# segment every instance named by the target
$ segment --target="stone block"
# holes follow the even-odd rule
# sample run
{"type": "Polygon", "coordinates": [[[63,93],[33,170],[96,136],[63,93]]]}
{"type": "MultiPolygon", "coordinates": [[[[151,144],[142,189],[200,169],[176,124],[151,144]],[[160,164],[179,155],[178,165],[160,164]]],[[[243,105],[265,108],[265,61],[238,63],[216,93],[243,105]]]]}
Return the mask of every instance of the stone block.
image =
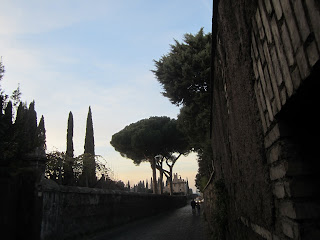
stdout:
{"type": "Polygon", "coordinates": [[[282,16],[282,10],[280,2],[280,0],[272,0],[273,5],[277,19],[280,20],[282,16]]]}
{"type": "Polygon", "coordinates": [[[313,41],[307,46],[306,50],[307,56],[309,63],[309,64],[312,68],[319,59],[319,55],[315,41],[313,41]]]}
{"type": "Polygon", "coordinates": [[[279,126],[276,124],[272,129],[271,128],[269,132],[266,136],[264,140],[264,144],[266,149],[267,149],[274,143],[279,139],[280,135],[279,126]]]}
{"type": "Polygon", "coordinates": [[[267,129],[266,120],[265,122],[264,112],[263,114],[264,110],[263,109],[261,99],[260,101],[259,91],[257,87],[258,83],[259,84],[261,83],[255,82],[255,86],[254,88],[255,92],[258,105],[261,121],[262,122],[263,132],[266,133],[267,129]]]}
{"type": "Polygon", "coordinates": [[[308,63],[305,54],[303,46],[301,46],[298,50],[296,54],[296,58],[298,67],[300,72],[301,78],[303,80],[304,80],[309,76],[310,72],[308,65],[308,63]]]}
{"type": "Polygon", "coordinates": [[[261,82],[259,81],[258,85],[257,83],[257,87],[260,103],[261,101],[262,111],[265,112],[266,110],[266,106],[264,97],[262,89],[261,82]]]}
{"type": "Polygon", "coordinates": [[[281,148],[282,147],[278,144],[274,144],[276,145],[272,146],[268,153],[268,163],[271,164],[279,160],[281,148]]]}
{"type": "Polygon", "coordinates": [[[260,12],[260,14],[262,22],[264,29],[264,31],[266,35],[268,43],[271,43],[272,41],[272,37],[270,29],[268,20],[266,14],[263,4],[262,0],[260,0],[258,1],[260,12]]]}
{"type": "Polygon", "coordinates": [[[284,163],[280,163],[282,164],[279,164],[270,168],[270,178],[271,180],[275,180],[283,178],[286,174],[286,167],[284,163]]]}
{"type": "MultiPolygon", "coordinates": [[[[269,116],[268,110],[267,112],[266,110],[265,115],[266,125],[269,127],[271,123],[269,116]]],[[[270,106],[270,103],[269,104],[270,106]]]]}
{"type": "Polygon", "coordinates": [[[280,111],[281,107],[280,99],[279,94],[276,77],[274,72],[272,60],[270,54],[269,49],[266,42],[265,41],[264,47],[264,51],[266,58],[268,68],[269,72],[270,80],[272,88],[274,95],[274,101],[276,108],[275,107],[276,113],[273,114],[276,115],[277,112],[280,111]]]}
{"type": "Polygon", "coordinates": [[[251,223],[251,226],[252,230],[261,236],[265,239],[268,240],[272,240],[272,235],[269,231],[262,227],[258,225],[251,223]]]}
{"type": "Polygon", "coordinates": [[[291,39],[294,52],[296,51],[301,44],[301,42],[298,30],[294,16],[290,5],[290,1],[288,0],[280,0],[282,8],[289,31],[291,39]]]}
{"type": "Polygon", "coordinates": [[[281,215],[284,216],[288,217],[292,219],[296,219],[297,215],[296,214],[295,207],[292,201],[282,201],[280,204],[279,208],[280,212],[281,215]]]}
{"type": "Polygon", "coordinates": [[[296,68],[292,71],[291,75],[294,88],[294,89],[298,89],[300,85],[301,81],[300,73],[298,67],[294,67],[296,68]]]}
{"type": "Polygon", "coordinates": [[[274,97],[271,101],[272,111],[274,117],[279,111],[280,109],[280,106],[278,110],[277,102],[275,98],[274,97]]]}
{"type": "Polygon", "coordinates": [[[281,70],[280,71],[280,66],[276,52],[275,47],[273,46],[271,46],[270,51],[271,56],[271,60],[273,64],[274,71],[276,80],[277,81],[277,85],[280,86],[282,83],[283,82],[281,70]]]}
{"type": "MultiPolygon", "coordinates": [[[[301,0],[294,0],[293,2],[293,6],[296,17],[298,24],[299,29],[302,37],[302,41],[305,42],[310,33],[310,29],[308,25],[305,13],[302,5],[301,0]]],[[[319,25],[319,22],[318,23],[319,25]]]]}
{"type": "Polygon", "coordinates": [[[320,14],[319,1],[311,0],[307,0],[309,1],[305,1],[305,3],[307,7],[311,22],[312,27],[316,40],[318,47],[319,50],[320,48],[320,23],[319,25],[320,19],[320,14]]]}
{"type": "Polygon", "coordinates": [[[286,88],[282,88],[280,92],[280,98],[282,106],[285,105],[285,104],[287,100],[287,93],[286,88]]]}
{"type": "Polygon", "coordinates": [[[258,56],[258,51],[256,42],[254,33],[252,31],[252,46],[254,51],[254,55],[256,59],[258,56]]]}
{"type": "Polygon", "coordinates": [[[253,70],[254,72],[255,80],[258,80],[259,76],[259,75],[256,62],[253,60],[253,70]]]}
{"type": "Polygon", "coordinates": [[[280,36],[275,18],[273,17],[271,21],[271,27],[275,42],[275,44],[282,72],[283,79],[285,83],[287,93],[289,97],[292,95],[293,91],[293,86],[289,69],[282,45],[282,40],[281,42],[280,36]]]}
{"type": "Polygon", "coordinates": [[[284,184],[281,182],[277,182],[276,184],[275,182],[273,189],[273,193],[277,198],[281,199],[285,197],[285,191],[284,184]]]}
{"type": "Polygon", "coordinates": [[[270,73],[268,67],[268,65],[264,65],[266,66],[263,68],[265,80],[266,88],[267,92],[267,96],[266,97],[270,100],[274,98],[274,94],[272,88],[270,78],[270,73]]]}
{"type": "Polygon", "coordinates": [[[288,219],[283,219],[281,223],[282,223],[282,230],[284,234],[288,237],[292,239],[299,239],[299,227],[297,223],[288,219]]]}
{"type": "Polygon", "coordinates": [[[284,48],[287,58],[289,67],[290,65],[291,67],[294,63],[293,49],[292,48],[290,39],[288,31],[285,23],[283,23],[281,27],[281,35],[284,48]]]}
{"type": "Polygon", "coordinates": [[[260,39],[257,39],[256,41],[258,49],[259,54],[261,61],[261,62],[263,66],[265,62],[265,58],[263,50],[262,44],[260,39]]]}
{"type": "Polygon", "coordinates": [[[273,9],[272,8],[270,1],[271,0],[266,0],[264,1],[265,3],[266,9],[268,14],[271,14],[273,9]]]}
{"type": "Polygon", "coordinates": [[[264,39],[265,34],[264,31],[262,24],[261,17],[259,9],[257,9],[255,17],[257,25],[258,31],[259,31],[259,35],[261,40],[264,39]]]}

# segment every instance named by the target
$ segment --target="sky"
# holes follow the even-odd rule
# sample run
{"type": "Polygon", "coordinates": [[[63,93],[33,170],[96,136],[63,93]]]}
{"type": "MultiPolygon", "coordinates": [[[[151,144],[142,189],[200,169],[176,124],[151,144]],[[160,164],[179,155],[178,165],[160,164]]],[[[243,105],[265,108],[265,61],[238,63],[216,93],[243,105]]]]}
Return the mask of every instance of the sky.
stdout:
{"type": "MultiPolygon", "coordinates": [[[[21,100],[28,104],[34,100],[39,122],[42,114],[45,120],[47,152],[56,150],[65,151],[68,113],[73,112],[74,128],[74,144],[75,156],[84,152],[84,140],[88,110],[91,105],[93,122],[96,154],[101,155],[112,170],[111,175],[115,180],[120,180],[132,186],[142,180],[150,182],[152,171],[149,163],[143,163],[138,166],[134,165],[132,160],[121,157],[110,144],[112,135],[118,132],[131,123],[153,116],[166,116],[176,119],[180,109],[161,94],[163,90],[151,70],[155,70],[154,60],[158,60],[170,51],[170,44],[174,44],[174,40],[182,41],[185,33],[195,34],[203,27],[205,33],[211,32],[212,1],[208,0],[81,0],[1,0],[0,31],[0,55],[6,71],[1,86],[8,95],[19,86],[22,93],[21,100]]],[[[173,169],[177,173],[184,179],[188,179],[190,187],[195,191],[194,179],[198,169],[195,153],[179,159],[173,169]]]]}

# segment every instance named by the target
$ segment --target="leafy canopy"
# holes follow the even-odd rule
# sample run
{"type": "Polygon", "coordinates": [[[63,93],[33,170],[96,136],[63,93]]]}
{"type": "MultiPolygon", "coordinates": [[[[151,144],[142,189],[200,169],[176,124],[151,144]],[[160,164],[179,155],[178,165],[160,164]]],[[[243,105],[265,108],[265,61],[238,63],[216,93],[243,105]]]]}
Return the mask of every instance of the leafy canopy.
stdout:
{"type": "Polygon", "coordinates": [[[199,100],[203,102],[203,97],[207,97],[210,79],[210,67],[211,59],[210,55],[211,51],[211,34],[204,34],[202,27],[196,35],[188,34],[184,34],[184,42],[181,43],[176,40],[174,45],[170,45],[171,49],[167,55],[162,56],[159,61],[154,60],[156,68],[157,69],[152,71],[164,89],[163,95],[169,98],[172,103],[178,105],[191,105],[195,100],[199,100]]]}
{"type": "Polygon", "coordinates": [[[188,151],[188,143],[182,132],[177,129],[177,124],[175,119],[171,119],[168,117],[151,117],[148,119],[144,119],[126,126],[125,128],[112,136],[111,144],[122,156],[133,160],[135,164],[139,165],[142,161],[148,161],[156,156],[160,154],[166,156],[174,152],[185,153],[188,151]]]}
{"type": "Polygon", "coordinates": [[[181,106],[177,121],[179,129],[184,132],[188,139],[191,148],[198,153],[199,171],[198,177],[210,176],[212,156],[211,146],[208,142],[210,130],[210,109],[211,53],[211,43],[212,37],[211,33],[204,34],[202,27],[196,35],[189,34],[185,34],[182,43],[175,40],[175,44],[171,45],[169,53],[161,57],[158,61],[154,60],[156,69],[152,71],[163,88],[162,94],[170,100],[174,105],[181,106]]]}

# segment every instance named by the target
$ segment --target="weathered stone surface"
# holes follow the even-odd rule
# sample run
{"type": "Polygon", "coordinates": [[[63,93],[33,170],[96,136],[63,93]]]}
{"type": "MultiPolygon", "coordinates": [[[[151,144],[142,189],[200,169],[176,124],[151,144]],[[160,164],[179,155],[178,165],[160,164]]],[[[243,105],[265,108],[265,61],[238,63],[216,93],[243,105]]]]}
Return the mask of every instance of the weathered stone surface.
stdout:
{"type": "Polygon", "coordinates": [[[305,13],[302,5],[301,0],[294,0],[293,2],[293,6],[296,17],[298,24],[299,29],[302,36],[302,41],[305,42],[310,33],[310,30],[307,22],[305,13]]]}
{"type": "Polygon", "coordinates": [[[275,125],[269,132],[265,137],[265,144],[264,144],[266,149],[267,149],[274,143],[279,139],[280,135],[279,126],[277,125],[275,125]]]}
{"type": "Polygon", "coordinates": [[[288,62],[289,66],[292,66],[294,63],[293,49],[292,48],[290,39],[288,31],[285,23],[283,23],[281,27],[281,32],[282,40],[284,47],[288,62]]]}
{"type": "Polygon", "coordinates": [[[288,237],[292,239],[298,239],[299,234],[299,230],[298,226],[295,222],[285,219],[282,222],[282,230],[284,234],[288,237]]]}
{"type": "Polygon", "coordinates": [[[289,69],[282,45],[282,40],[281,42],[280,36],[275,18],[273,17],[271,21],[271,27],[274,38],[278,56],[281,67],[283,78],[283,79],[285,83],[287,93],[289,97],[292,95],[293,91],[293,86],[289,69]]]}
{"type": "Polygon", "coordinates": [[[273,6],[278,20],[280,20],[282,16],[282,10],[280,2],[280,0],[272,0],[273,6]]]}
{"type": "Polygon", "coordinates": [[[279,179],[283,178],[286,174],[286,167],[282,162],[281,164],[274,166],[270,168],[270,179],[273,180],[279,179]]]}
{"type": "Polygon", "coordinates": [[[304,49],[302,45],[298,50],[296,55],[297,63],[300,73],[302,80],[306,79],[310,73],[310,71],[308,65],[307,58],[306,60],[304,49]]]}
{"type": "Polygon", "coordinates": [[[283,83],[281,82],[283,82],[282,75],[280,68],[280,66],[276,52],[275,48],[273,45],[270,50],[271,56],[271,60],[273,64],[275,75],[278,87],[279,86],[283,83]]]}
{"type": "Polygon", "coordinates": [[[255,38],[255,36],[252,31],[252,46],[254,51],[254,55],[256,59],[257,58],[259,53],[258,52],[257,46],[255,38]]]}
{"type": "Polygon", "coordinates": [[[281,146],[279,144],[275,144],[274,147],[273,145],[269,151],[268,156],[268,163],[271,164],[279,160],[281,150],[281,146]]]}
{"type": "Polygon", "coordinates": [[[276,197],[281,199],[282,198],[286,197],[285,196],[285,191],[284,184],[282,182],[278,182],[274,184],[273,192],[276,197]]]}
{"type": "Polygon", "coordinates": [[[313,41],[307,46],[306,51],[307,55],[310,66],[313,67],[315,64],[319,59],[319,55],[315,41],[313,41]]]}
{"type": "Polygon", "coordinates": [[[319,50],[320,48],[320,23],[319,25],[320,19],[320,15],[319,2],[314,0],[307,0],[309,1],[305,1],[311,21],[311,24],[314,32],[318,47],[319,50]]]}
{"type": "Polygon", "coordinates": [[[117,225],[123,224],[133,220],[152,215],[167,210],[172,207],[175,208],[186,205],[186,198],[167,198],[170,196],[147,194],[141,194],[117,191],[99,189],[61,186],[53,188],[46,182],[43,186],[43,199],[42,197],[43,214],[41,226],[41,239],[77,239],[87,234],[104,229],[107,229],[117,225]]]}
{"type": "Polygon", "coordinates": [[[301,43],[299,34],[298,29],[296,25],[295,19],[290,5],[290,1],[288,0],[280,0],[281,4],[286,21],[289,31],[292,43],[293,49],[295,51],[297,50],[301,43]]]}
{"type": "Polygon", "coordinates": [[[260,39],[260,40],[264,39],[265,34],[264,31],[262,24],[261,17],[259,9],[257,9],[255,19],[256,17],[256,21],[259,33],[260,39]]]}
{"type": "Polygon", "coordinates": [[[288,217],[292,219],[296,219],[297,217],[297,216],[294,205],[292,201],[282,201],[280,204],[280,213],[283,217],[284,216],[288,217]]]}
{"type": "Polygon", "coordinates": [[[272,90],[274,94],[274,100],[276,107],[274,115],[276,115],[277,112],[280,111],[281,107],[281,105],[278,88],[277,82],[274,71],[273,66],[273,65],[270,54],[269,49],[266,43],[264,45],[264,51],[266,58],[269,71],[270,80],[272,88],[272,90]]]}
{"type": "Polygon", "coordinates": [[[272,7],[270,1],[271,0],[267,0],[263,1],[265,2],[266,9],[269,15],[270,14],[272,13],[272,7]]]}
{"type": "Polygon", "coordinates": [[[264,29],[264,31],[266,35],[268,43],[271,43],[272,41],[272,37],[269,25],[268,20],[266,16],[266,14],[263,4],[262,0],[259,0],[259,6],[261,18],[264,29]]]}
{"type": "Polygon", "coordinates": [[[296,68],[292,71],[291,77],[292,75],[292,80],[294,88],[297,89],[298,89],[299,85],[300,87],[301,82],[301,78],[300,73],[298,67],[294,67],[296,68]]]}

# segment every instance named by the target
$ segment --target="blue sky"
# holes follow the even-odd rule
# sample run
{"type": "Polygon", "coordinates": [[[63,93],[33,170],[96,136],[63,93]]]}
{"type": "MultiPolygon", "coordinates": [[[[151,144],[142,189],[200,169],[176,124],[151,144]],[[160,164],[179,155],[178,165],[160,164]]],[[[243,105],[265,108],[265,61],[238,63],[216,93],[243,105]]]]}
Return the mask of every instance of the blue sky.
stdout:
{"type": "MultiPolygon", "coordinates": [[[[203,26],[205,33],[211,32],[212,1],[208,0],[94,0],[90,1],[80,0],[32,0],[26,1],[2,0],[0,20],[0,52],[6,72],[1,86],[10,94],[19,84],[22,92],[22,100],[28,103],[35,100],[38,119],[44,114],[46,128],[48,152],[54,150],[65,151],[67,121],[69,110],[74,114],[74,146],[76,156],[83,152],[86,119],[89,105],[91,106],[93,118],[96,153],[102,155],[114,172],[114,178],[133,184],[151,177],[151,169],[148,163],[135,166],[131,160],[122,158],[109,143],[113,134],[119,131],[129,124],[151,116],[168,116],[175,119],[180,109],[171,104],[169,100],[161,95],[162,88],[151,71],[154,67],[153,59],[158,60],[170,50],[170,44],[174,44],[174,39],[182,41],[184,33],[196,34],[203,26]]],[[[191,153],[188,157],[179,159],[173,170],[188,179],[191,186],[195,191],[194,180],[198,167],[195,155],[191,153]]]]}

